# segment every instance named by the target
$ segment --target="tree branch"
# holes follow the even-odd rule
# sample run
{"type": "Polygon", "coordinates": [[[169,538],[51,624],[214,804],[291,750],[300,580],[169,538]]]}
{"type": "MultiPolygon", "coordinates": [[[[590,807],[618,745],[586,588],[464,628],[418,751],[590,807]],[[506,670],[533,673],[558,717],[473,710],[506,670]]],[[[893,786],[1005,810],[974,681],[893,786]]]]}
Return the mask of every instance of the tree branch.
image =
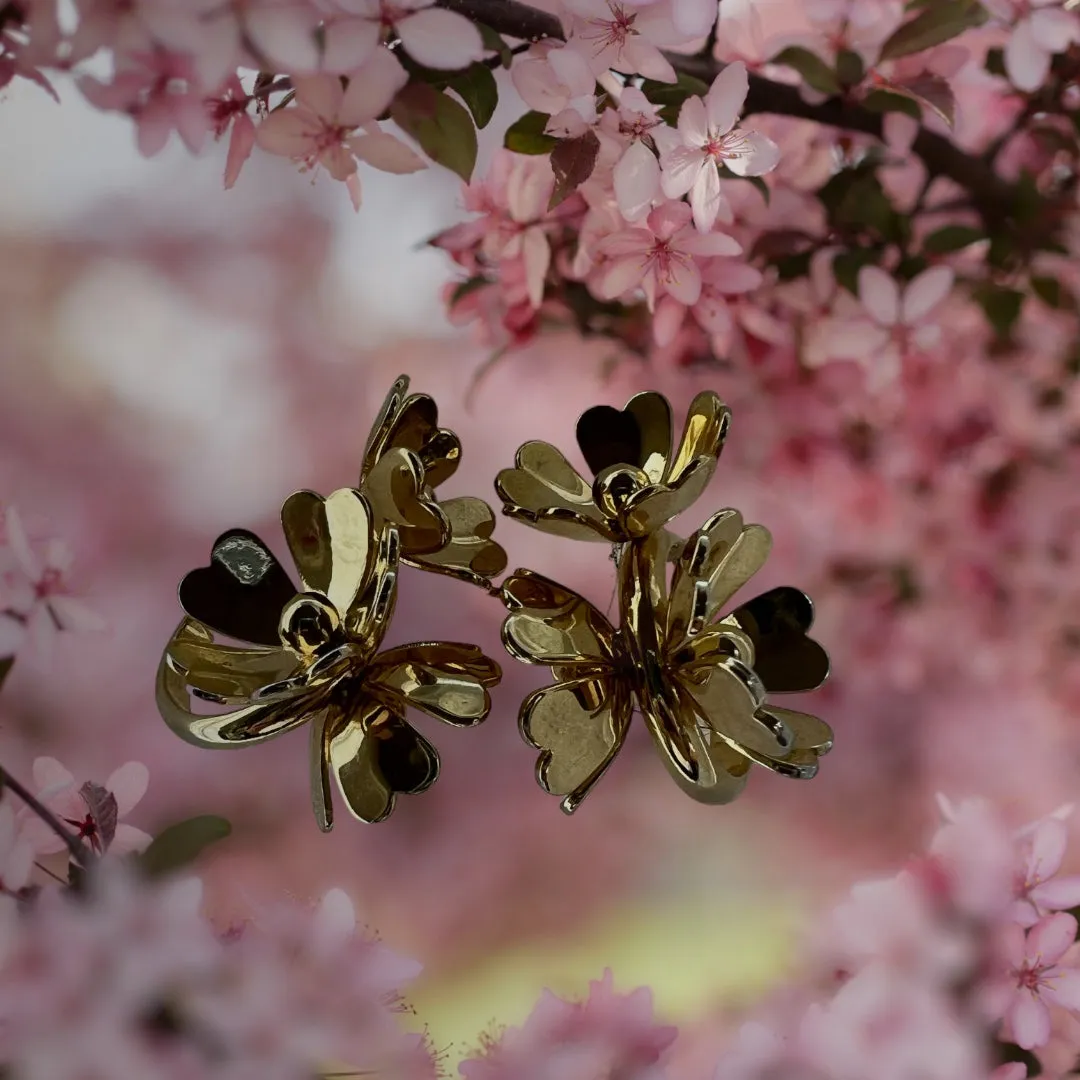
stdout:
{"type": "MultiPolygon", "coordinates": [[[[931,176],[948,178],[968,192],[973,205],[988,227],[1010,220],[1016,200],[1013,186],[1001,179],[987,162],[962,150],[947,138],[922,127],[912,145],[912,152],[921,159],[931,176]]],[[[763,113],[800,118],[836,128],[882,138],[882,115],[838,98],[832,98],[820,104],[809,104],[803,100],[796,87],[751,74],[745,113],[763,113]]],[[[560,20],[555,16],[514,0],[437,0],[439,6],[458,12],[507,36],[529,41],[549,39],[565,40],[560,20]]],[[[690,56],[668,53],[667,58],[677,70],[710,83],[724,66],[709,56],[690,56]]]]}

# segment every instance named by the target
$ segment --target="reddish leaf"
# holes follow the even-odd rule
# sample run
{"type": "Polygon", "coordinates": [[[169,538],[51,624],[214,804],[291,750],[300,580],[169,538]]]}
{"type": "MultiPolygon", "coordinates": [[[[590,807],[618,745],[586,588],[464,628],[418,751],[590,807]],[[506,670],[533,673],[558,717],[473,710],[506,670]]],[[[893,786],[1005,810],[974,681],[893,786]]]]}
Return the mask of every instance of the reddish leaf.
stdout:
{"type": "Polygon", "coordinates": [[[591,176],[595,166],[600,144],[596,134],[590,130],[580,136],[562,140],[551,154],[551,164],[555,179],[555,185],[548,208],[552,209],[558,205],[591,176]]]}
{"type": "Polygon", "coordinates": [[[943,77],[927,72],[902,82],[893,82],[889,80],[882,80],[883,84],[888,90],[913,99],[925,108],[929,108],[940,117],[951,127],[955,119],[955,99],[951,86],[943,77]]]}
{"type": "Polygon", "coordinates": [[[79,792],[86,804],[97,830],[97,836],[101,850],[106,850],[111,844],[115,835],[118,818],[118,808],[115,796],[102,786],[93,782],[85,782],[79,792]]]}

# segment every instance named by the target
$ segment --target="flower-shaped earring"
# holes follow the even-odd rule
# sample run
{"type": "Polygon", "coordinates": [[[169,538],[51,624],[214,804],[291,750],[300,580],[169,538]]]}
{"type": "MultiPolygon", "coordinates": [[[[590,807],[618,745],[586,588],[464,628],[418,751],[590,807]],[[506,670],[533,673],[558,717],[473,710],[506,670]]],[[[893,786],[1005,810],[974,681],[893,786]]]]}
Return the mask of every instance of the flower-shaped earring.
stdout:
{"type": "MultiPolygon", "coordinates": [[[[721,510],[683,543],[662,528],[705,484],[680,478],[710,476],[716,460],[696,451],[719,447],[729,416],[714,394],[700,394],[691,406],[683,442],[673,464],[669,464],[663,434],[670,431],[670,413],[665,400],[653,394],[634,397],[624,412],[586,413],[577,427],[583,454],[605,462],[592,489],[612,491],[610,477],[631,476],[628,498],[604,513],[603,491],[587,502],[582,481],[576,506],[566,497],[565,473],[578,475],[560,454],[560,477],[551,471],[528,491],[529,508],[517,497],[505,511],[540,528],[593,538],[592,532],[630,537],[616,546],[620,621],[617,627],[579,594],[529,570],[518,570],[505,580],[500,591],[510,612],[502,630],[507,651],[524,662],[550,665],[557,683],[534,692],[522,704],[519,720],[523,737],[539,751],[538,782],[548,793],[563,796],[562,809],[573,813],[621,749],[636,704],[668,769],[681,788],[701,802],[727,803],[743,790],[752,761],[788,777],[809,778],[816,774],[818,757],[832,747],[830,727],[814,716],[768,704],[766,694],[816,689],[828,675],[828,655],[807,634],[813,615],[810,599],[794,588],[773,589],[722,617],[729,600],[762,566],[772,545],[768,532],[759,525],[745,526],[737,510],[721,510]],[[623,441],[607,440],[602,457],[591,439],[589,417],[601,417],[602,430],[626,432],[623,441]],[[639,483],[638,472],[658,478],[653,486],[639,483]],[[676,551],[669,588],[667,564],[676,551]]],[[[525,495],[522,464],[531,460],[526,445],[519,453],[511,488],[525,495]]],[[[505,499],[509,472],[502,473],[496,487],[505,499]]]]}
{"type": "MultiPolygon", "coordinates": [[[[306,490],[291,495],[282,508],[282,527],[301,582],[299,591],[264,542],[246,530],[229,530],[214,543],[209,566],[190,572],[178,590],[186,614],[166,646],[158,672],[157,703],[163,718],[179,736],[202,747],[237,747],[260,743],[306,724],[311,728],[312,802],[320,828],[330,830],[333,820],[329,776],[332,771],[348,808],[360,821],[377,822],[391,814],[397,793],[420,793],[435,781],[440,763],[436,749],[404,719],[409,705],[454,726],[472,726],[487,717],[491,705],[488,688],[500,680],[500,667],[472,644],[420,643],[379,651],[393,612],[399,561],[405,561],[403,535],[416,564],[484,582],[482,568],[506,562],[502,549],[481,533],[453,529],[453,522],[471,518],[442,510],[430,494],[435,482],[450,474],[461,451],[454,436],[435,428],[434,402],[428,411],[430,431],[413,450],[408,441],[427,428],[412,419],[429,399],[414,397],[392,414],[405,423],[382,420],[368,445],[361,490],[345,488],[325,498],[306,490]],[[228,707],[223,713],[196,709],[196,702],[228,707]],[[222,644],[219,635],[245,644],[222,644]]],[[[390,399],[408,385],[400,379],[390,399]]]]}

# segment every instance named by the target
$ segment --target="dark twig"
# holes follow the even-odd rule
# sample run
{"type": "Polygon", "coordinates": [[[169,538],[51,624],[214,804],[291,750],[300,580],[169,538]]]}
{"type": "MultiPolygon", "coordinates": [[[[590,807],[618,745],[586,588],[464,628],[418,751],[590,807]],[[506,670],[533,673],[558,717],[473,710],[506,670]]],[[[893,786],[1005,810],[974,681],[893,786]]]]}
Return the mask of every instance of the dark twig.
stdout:
{"type": "MultiPolygon", "coordinates": [[[[922,127],[912,146],[912,152],[921,159],[932,176],[948,178],[968,192],[974,207],[988,226],[1010,219],[1016,200],[1014,188],[996,175],[991,165],[959,148],[946,137],[922,127]]],[[[797,87],[780,83],[752,74],[745,110],[748,114],[765,113],[805,119],[836,128],[882,138],[882,115],[835,97],[818,104],[807,103],[800,95],[797,87]]],[[[558,17],[513,0],[437,0],[440,6],[456,11],[505,35],[529,41],[565,38],[558,17]]],[[[724,65],[710,57],[667,53],[668,59],[677,70],[710,83],[724,65]]]]}
{"type": "Polygon", "coordinates": [[[64,843],[74,861],[85,870],[93,860],[93,853],[59,821],[57,817],[34,796],[5,769],[0,766],[0,784],[9,789],[29,807],[64,843]]]}

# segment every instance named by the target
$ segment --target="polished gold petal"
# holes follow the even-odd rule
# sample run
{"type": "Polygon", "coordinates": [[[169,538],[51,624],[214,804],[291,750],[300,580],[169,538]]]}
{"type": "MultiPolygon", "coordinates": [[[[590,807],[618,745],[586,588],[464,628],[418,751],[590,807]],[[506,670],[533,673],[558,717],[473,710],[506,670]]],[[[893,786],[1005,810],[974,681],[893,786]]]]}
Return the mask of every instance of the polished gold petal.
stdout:
{"type": "Polygon", "coordinates": [[[192,618],[231,638],[259,645],[280,646],[278,623],[281,611],[297,590],[278,560],[260,538],[246,530],[233,529],[219,536],[212,548],[210,563],[187,574],[179,585],[179,599],[184,611],[192,618]]]}
{"type": "Polygon", "coordinates": [[[793,737],[793,748],[797,751],[811,750],[821,754],[829,753],[833,744],[833,733],[831,728],[826,722],[811,714],[770,704],[766,704],[759,708],[758,715],[765,714],[785,725],[793,737]]]}
{"type": "Polygon", "coordinates": [[[224,704],[241,704],[263,687],[292,678],[301,670],[296,656],[284,648],[244,648],[221,645],[211,640],[201,640],[188,633],[171,640],[166,650],[166,658],[173,670],[183,677],[186,685],[204,699],[224,704]]]}
{"type": "Polygon", "coordinates": [[[464,726],[471,726],[485,719],[491,708],[491,699],[486,687],[497,682],[501,674],[498,665],[483,655],[475,646],[453,643],[420,643],[386,651],[376,659],[365,678],[365,683],[375,695],[390,702],[401,700],[447,723],[464,726]]]}
{"type": "Polygon", "coordinates": [[[491,538],[495,525],[495,517],[489,506],[479,498],[461,497],[448,500],[440,504],[450,524],[451,536],[445,546],[435,552],[403,560],[419,568],[450,575],[483,585],[506,568],[507,558],[505,550],[491,538]]]}
{"type": "Polygon", "coordinates": [[[340,614],[348,611],[365,582],[371,560],[374,525],[372,511],[363,495],[353,488],[338,489],[325,499],[311,491],[296,492],[286,500],[281,513],[283,530],[306,591],[323,594],[340,614]]]}
{"type": "Polygon", "coordinates": [[[401,410],[408,393],[410,381],[408,376],[403,374],[396,379],[385,398],[367,439],[362,460],[360,485],[387,447],[394,422],[401,410]]]}
{"type": "Polygon", "coordinates": [[[345,628],[350,637],[368,657],[374,655],[388,628],[396,601],[396,589],[400,550],[398,530],[393,525],[382,525],[377,534],[374,549],[374,556],[363,590],[345,616],[345,628]]]}
{"type": "Polygon", "coordinates": [[[331,716],[326,733],[326,752],[341,793],[351,813],[362,821],[372,823],[385,819],[392,812],[397,793],[415,794],[427,789],[437,777],[439,761],[435,748],[400,716],[373,698],[361,694],[331,716]]]}
{"type": "Polygon", "coordinates": [[[495,487],[504,505],[504,513],[545,532],[574,539],[611,541],[616,539],[593,501],[592,488],[573,467],[557,448],[545,442],[532,441],[524,444],[517,451],[514,468],[502,470],[496,478],[495,487]]]}
{"type": "Polygon", "coordinates": [[[824,683],[829,673],[829,658],[824,648],[806,634],[813,621],[813,604],[806,594],[792,587],[778,587],[757,597],[735,610],[721,621],[721,625],[737,626],[753,641],[756,658],[753,665],[770,693],[801,692],[815,689],[824,683]]]}
{"type": "Polygon", "coordinates": [[[510,612],[502,627],[502,641],[510,654],[523,662],[553,665],[589,664],[612,665],[619,654],[616,631],[604,616],[591,604],[575,592],[543,576],[520,568],[503,581],[500,591],[504,602],[510,612]]]}
{"type": "Polygon", "coordinates": [[[541,752],[537,765],[537,778],[542,788],[550,794],[565,796],[562,806],[566,813],[573,813],[608,767],[623,744],[632,711],[629,695],[612,679],[586,678],[540,689],[529,695],[522,704],[519,722],[523,738],[541,752]]]}
{"type": "Polygon", "coordinates": [[[658,393],[649,391],[638,394],[631,398],[624,410],[635,418],[640,435],[640,453],[636,462],[647,475],[651,483],[660,484],[664,479],[672,452],[672,413],[670,404],[665,397],[658,393]]]}
{"type": "Polygon", "coordinates": [[[329,706],[319,712],[312,720],[309,743],[309,764],[312,806],[320,831],[330,832],[334,824],[329,768],[329,758],[327,734],[327,726],[331,711],[329,706]]]}
{"type": "Polygon", "coordinates": [[[450,524],[442,510],[424,491],[424,472],[422,463],[414,452],[398,447],[391,447],[383,454],[364,478],[362,490],[369,499],[377,524],[391,523],[398,528],[402,550],[410,556],[438,551],[450,538],[450,524]]]}
{"type": "Polygon", "coordinates": [[[672,486],[680,486],[684,481],[684,474],[702,457],[715,459],[719,456],[730,425],[731,412],[713,391],[703,391],[694,398],[690,406],[679,447],[665,477],[665,482],[672,486]]]}
{"type": "Polygon", "coordinates": [[[685,511],[699,499],[709,484],[716,467],[716,459],[712,457],[702,457],[695,460],[670,484],[658,490],[646,489],[631,499],[623,518],[624,528],[629,536],[637,537],[650,534],[658,530],[667,522],[685,511]]]}
{"type": "Polygon", "coordinates": [[[218,748],[264,742],[306,723],[320,706],[326,692],[323,687],[294,686],[280,694],[222,713],[210,715],[194,711],[185,675],[175,669],[169,659],[170,650],[178,644],[182,649],[187,643],[213,640],[209,630],[190,619],[183,619],[162,656],[156,679],[156,701],[160,714],[170,728],[183,739],[194,744],[218,748]]]}

